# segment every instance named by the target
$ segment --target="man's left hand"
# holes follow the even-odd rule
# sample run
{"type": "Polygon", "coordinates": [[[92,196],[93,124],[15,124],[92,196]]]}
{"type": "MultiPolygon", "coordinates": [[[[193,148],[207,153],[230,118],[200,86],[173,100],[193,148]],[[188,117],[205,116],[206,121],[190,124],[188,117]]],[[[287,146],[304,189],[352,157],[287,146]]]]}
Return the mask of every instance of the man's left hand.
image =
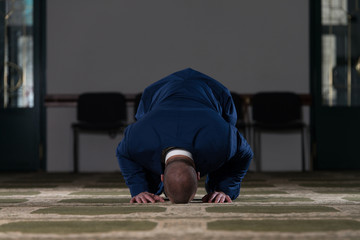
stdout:
{"type": "Polygon", "coordinates": [[[147,192],[143,192],[131,198],[130,203],[151,203],[160,202],[164,202],[165,200],[161,197],[152,193],[147,192]]]}
{"type": "Polygon", "coordinates": [[[231,203],[232,201],[230,197],[223,192],[218,192],[214,191],[216,192],[209,193],[202,198],[202,202],[213,203],[224,203],[226,202],[231,203]]]}

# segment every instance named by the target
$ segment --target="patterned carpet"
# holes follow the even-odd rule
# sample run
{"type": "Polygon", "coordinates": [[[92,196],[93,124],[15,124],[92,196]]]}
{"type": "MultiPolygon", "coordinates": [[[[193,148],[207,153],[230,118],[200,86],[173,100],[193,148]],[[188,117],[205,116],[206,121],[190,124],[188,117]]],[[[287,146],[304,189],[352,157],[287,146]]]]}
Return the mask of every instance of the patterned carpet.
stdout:
{"type": "Polygon", "coordinates": [[[195,200],[191,204],[173,205],[168,202],[144,205],[140,204],[129,204],[130,194],[119,173],[85,174],[60,174],[28,173],[16,174],[0,173],[0,239],[153,239],[300,239],[360,239],[360,172],[310,172],[308,173],[249,173],[244,180],[241,195],[233,204],[201,204],[201,198],[205,193],[202,180],[195,200]]]}

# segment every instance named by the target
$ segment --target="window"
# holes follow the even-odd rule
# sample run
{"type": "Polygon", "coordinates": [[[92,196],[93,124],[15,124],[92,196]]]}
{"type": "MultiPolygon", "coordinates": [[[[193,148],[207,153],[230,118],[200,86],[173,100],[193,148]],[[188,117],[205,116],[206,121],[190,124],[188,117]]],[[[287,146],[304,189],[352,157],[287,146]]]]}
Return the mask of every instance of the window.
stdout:
{"type": "Polygon", "coordinates": [[[322,97],[323,105],[332,106],[360,106],[360,17],[360,13],[359,4],[360,0],[322,0],[322,87],[322,97]]]}
{"type": "Polygon", "coordinates": [[[33,10],[33,0],[0,0],[0,28],[0,36],[4,36],[4,38],[0,40],[0,60],[1,64],[0,77],[0,108],[30,108],[34,107],[34,63],[33,10]]]}

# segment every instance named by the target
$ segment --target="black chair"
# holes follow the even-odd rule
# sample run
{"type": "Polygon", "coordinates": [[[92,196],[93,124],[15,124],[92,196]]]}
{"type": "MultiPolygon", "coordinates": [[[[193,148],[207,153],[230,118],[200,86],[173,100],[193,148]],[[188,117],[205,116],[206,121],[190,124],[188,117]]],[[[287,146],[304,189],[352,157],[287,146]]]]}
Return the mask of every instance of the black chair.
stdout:
{"type": "Polygon", "coordinates": [[[122,132],[126,126],[127,117],[126,100],[123,94],[119,93],[84,93],[79,96],[77,103],[77,123],[72,124],[73,132],[73,146],[74,168],[74,172],[78,172],[78,160],[79,162],[78,143],[79,135],[81,132],[104,133],[108,133],[110,137],[114,138],[117,134],[122,132]]]}
{"type": "Polygon", "coordinates": [[[262,92],[254,95],[252,99],[252,115],[253,121],[252,125],[254,141],[253,148],[255,155],[256,170],[261,172],[261,149],[260,145],[261,141],[261,132],[285,132],[301,131],[301,141],[302,163],[302,171],[305,171],[305,142],[306,126],[302,118],[302,106],[300,97],[297,94],[289,92],[262,92]]]}
{"type": "Polygon", "coordinates": [[[239,130],[239,131],[243,133],[244,137],[248,139],[249,141],[250,134],[248,134],[248,127],[249,125],[246,119],[248,119],[248,115],[247,106],[245,102],[245,100],[242,96],[235,92],[231,92],[231,95],[233,99],[235,106],[237,114],[237,119],[236,126],[239,130]]]}

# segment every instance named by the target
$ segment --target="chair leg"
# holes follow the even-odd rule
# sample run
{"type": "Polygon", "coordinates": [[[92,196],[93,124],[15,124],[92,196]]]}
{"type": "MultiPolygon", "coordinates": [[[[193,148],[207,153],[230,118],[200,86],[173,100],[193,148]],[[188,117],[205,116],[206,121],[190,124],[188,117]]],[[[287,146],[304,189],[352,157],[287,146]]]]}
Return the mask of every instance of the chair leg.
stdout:
{"type": "Polygon", "coordinates": [[[73,171],[74,173],[78,173],[78,133],[79,135],[78,130],[75,126],[73,129],[73,171]]]}
{"type": "Polygon", "coordinates": [[[310,126],[306,125],[305,128],[305,148],[307,148],[308,164],[308,169],[309,171],[313,171],[314,170],[313,167],[314,167],[312,154],[311,153],[311,147],[310,126]]]}
{"type": "Polygon", "coordinates": [[[253,129],[254,135],[253,133],[254,143],[253,147],[254,153],[255,162],[256,168],[256,172],[260,172],[261,170],[261,139],[260,132],[258,132],[255,128],[253,129]]]}
{"type": "Polygon", "coordinates": [[[305,133],[305,128],[304,126],[301,130],[301,140],[302,156],[302,172],[305,172],[305,167],[306,169],[305,162],[305,135],[304,137],[305,133]]]}
{"type": "Polygon", "coordinates": [[[251,160],[255,162],[255,166],[257,169],[257,165],[256,160],[257,162],[256,155],[255,136],[255,128],[251,127],[250,132],[252,136],[252,141],[250,145],[251,145],[253,153],[253,160],[251,160]]]}
{"type": "Polygon", "coordinates": [[[261,131],[258,131],[258,146],[257,150],[258,154],[257,152],[258,156],[258,172],[261,172],[262,171],[262,167],[261,156],[262,155],[261,148],[261,131]]]}

